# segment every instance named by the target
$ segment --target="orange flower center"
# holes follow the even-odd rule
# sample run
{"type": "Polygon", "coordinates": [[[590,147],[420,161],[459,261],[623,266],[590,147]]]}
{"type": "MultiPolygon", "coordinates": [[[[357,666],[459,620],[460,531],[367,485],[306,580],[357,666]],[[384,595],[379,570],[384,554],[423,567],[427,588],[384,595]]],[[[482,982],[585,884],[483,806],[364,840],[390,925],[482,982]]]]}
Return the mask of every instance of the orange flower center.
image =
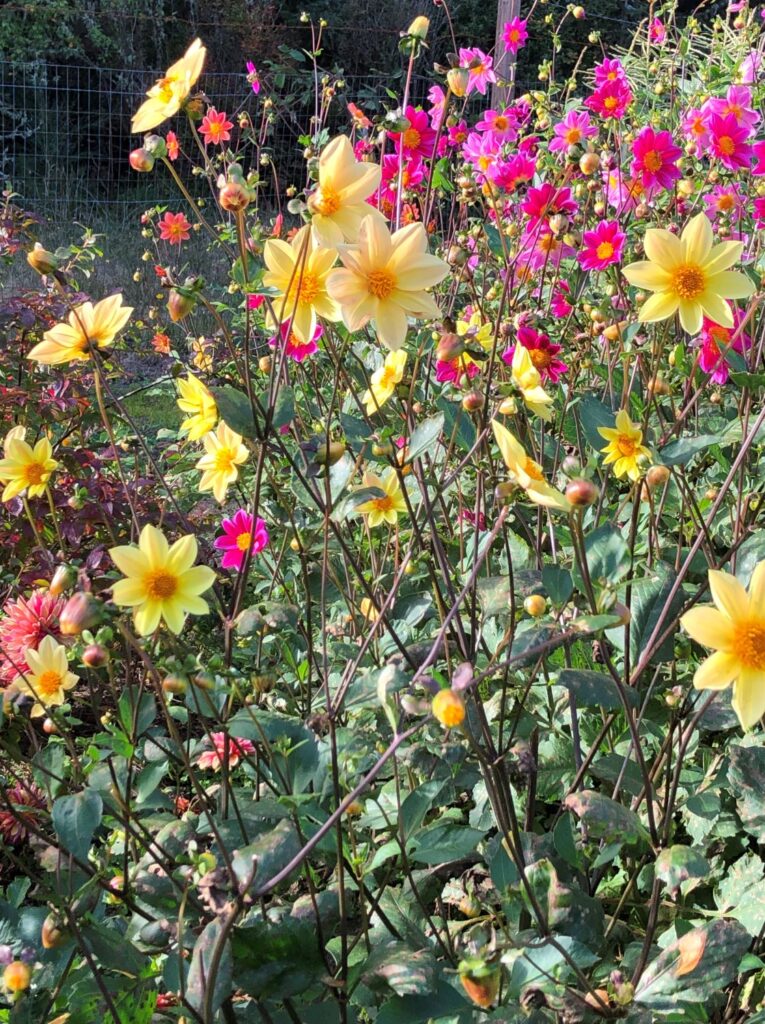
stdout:
{"type": "Polygon", "coordinates": [[[526,457],[523,466],[525,472],[532,480],[541,481],[544,479],[543,473],[539,464],[529,457],[526,457]]]}
{"type": "Polygon", "coordinates": [[[614,248],[611,242],[602,242],[597,246],[596,253],[597,258],[601,260],[610,259],[614,254],[614,248]]]}
{"type": "Polygon", "coordinates": [[[509,123],[508,118],[503,115],[500,115],[495,118],[494,122],[494,126],[495,130],[500,131],[505,131],[509,127],[509,123]]]}
{"type": "Polygon", "coordinates": [[[176,592],[178,588],[178,581],[176,576],[163,569],[150,571],[145,578],[145,587],[148,597],[153,600],[163,600],[171,598],[176,592]]]}
{"type": "Polygon", "coordinates": [[[617,97],[606,97],[603,105],[606,110],[612,110],[616,108],[618,104],[617,97]]]}
{"type": "Polygon", "coordinates": [[[377,299],[384,300],[388,298],[396,287],[397,281],[393,273],[387,269],[379,269],[371,272],[368,277],[367,284],[369,292],[377,299]]]}
{"type": "Polygon", "coordinates": [[[173,79],[167,78],[158,79],[156,84],[157,92],[157,98],[163,103],[168,103],[173,97],[173,91],[172,87],[173,83],[173,79]]]}
{"type": "Polygon", "coordinates": [[[38,694],[45,698],[49,698],[58,692],[61,686],[62,680],[61,674],[55,670],[48,670],[41,673],[35,680],[34,687],[38,694]]]}
{"type": "Polygon", "coordinates": [[[404,148],[408,149],[415,150],[420,146],[422,139],[420,132],[412,126],[404,131],[402,138],[404,148]]]}
{"type": "Polygon", "coordinates": [[[31,463],[26,468],[25,474],[28,485],[36,485],[42,482],[44,474],[44,467],[39,463],[31,463]]]}
{"type": "Polygon", "coordinates": [[[736,148],[734,140],[728,136],[721,136],[718,141],[718,145],[721,152],[725,155],[730,155],[734,153],[736,148]]]}
{"type": "Polygon", "coordinates": [[[245,531],[237,536],[236,543],[238,549],[244,552],[250,549],[252,541],[251,533],[245,531]]]}
{"type": "Polygon", "coordinates": [[[311,204],[317,213],[324,216],[330,216],[338,211],[341,205],[340,196],[336,190],[328,186],[324,186],[319,188],[311,200],[311,204]]]}
{"type": "Polygon", "coordinates": [[[693,265],[682,265],[674,270],[671,282],[673,291],[682,299],[694,299],[705,290],[705,275],[700,267],[693,265]]]}
{"type": "Polygon", "coordinates": [[[520,41],[520,31],[517,29],[511,29],[509,33],[509,40],[514,43],[520,41]]]}
{"type": "Polygon", "coordinates": [[[372,499],[372,504],[374,509],[381,512],[385,512],[393,509],[394,505],[392,497],[388,495],[387,496],[372,499]]]}
{"type": "Polygon", "coordinates": [[[220,448],[215,455],[215,470],[221,472],[231,472],[234,468],[234,453],[232,449],[228,448],[220,448]]]}
{"type": "Polygon", "coordinates": [[[720,325],[713,325],[709,331],[710,337],[710,341],[718,347],[721,346],[727,346],[730,341],[730,331],[726,328],[720,325]]]}
{"type": "Polygon", "coordinates": [[[637,445],[636,440],[627,435],[619,434],[616,440],[616,445],[622,457],[630,458],[635,456],[637,445]]]}
{"type": "Polygon", "coordinates": [[[645,155],[643,159],[643,163],[648,170],[654,173],[658,171],[662,167],[663,161],[661,155],[655,150],[650,150],[645,155]]]}
{"type": "Polygon", "coordinates": [[[729,193],[727,193],[718,197],[716,202],[717,209],[723,212],[727,212],[733,208],[735,204],[735,199],[733,195],[729,193]]]}
{"type": "Polygon", "coordinates": [[[566,141],[569,145],[575,145],[582,139],[582,131],[577,127],[573,127],[568,130],[565,137],[566,141]]]}
{"type": "Polygon", "coordinates": [[[394,387],[396,383],[396,371],[389,367],[384,368],[379,381],[381,388],[388,389],[394,387]]]}
{"type": "Polygon", "coordinates": [[[733,649],[741,664],[748,668],[759,670],[765,668],[765,622],[745,622],[736,626],[734,634],[734,642],[733,649]]]}
{"type": "MultiPolygon", "coordinates": [[[[304,270],[297,284],[298,302],[303,304],[310,305],[315,301],[320,291],[319,282],[316,275],[308,270],[304,270]]],[[[293,283],[293,290],[295,286],[293,283]]]]}
{"type": "Polygon", "coordinates": [[[552,356],[548,351],[537,348],[529,349],[529,355],[532,363],[537,370],[546,369],[549,367],[552,361],[552,356]]]}

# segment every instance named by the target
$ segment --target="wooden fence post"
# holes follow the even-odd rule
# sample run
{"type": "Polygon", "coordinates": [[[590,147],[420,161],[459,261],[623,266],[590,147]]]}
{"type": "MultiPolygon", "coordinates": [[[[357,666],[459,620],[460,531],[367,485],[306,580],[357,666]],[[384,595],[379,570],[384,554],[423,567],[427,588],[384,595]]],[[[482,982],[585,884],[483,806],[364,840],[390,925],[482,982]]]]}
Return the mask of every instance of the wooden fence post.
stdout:
{"type": "MultiPolygon", "coordinates": [[[[507,22],[520,15],[521,0],[498,0],[494,55],[494,67],[497,77],[500,81],[512,83],[515,60],[515,55],[509,51],[505,45],[503,37],[503,28],[507,22]]],[[[511,83],[503,87],[497,83],[492,86],[491,97],[492,107],[499,110],[512,100],[514,87],[511,83]]]]}

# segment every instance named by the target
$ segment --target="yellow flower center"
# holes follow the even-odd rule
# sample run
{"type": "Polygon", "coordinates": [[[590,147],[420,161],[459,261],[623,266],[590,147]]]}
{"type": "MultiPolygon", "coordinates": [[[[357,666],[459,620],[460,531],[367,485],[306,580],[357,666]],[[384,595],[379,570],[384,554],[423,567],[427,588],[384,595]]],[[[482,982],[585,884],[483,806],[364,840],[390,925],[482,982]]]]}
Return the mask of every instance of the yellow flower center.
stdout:
{"type": "Polygon", "coordinates": [[[319,283],[316,275],[310,271],[304,270],[300,278],[291,290],[291,298],[293,298],[295,288],[297,288],[298,303],[309,305],[313,304],[320,291],[319,283]]]}
{"type": "Polygon", "coordinates": [[[597,259],[603,260],[610,259],[614,253],[614,246],[609,242],[602,242],[597,246],[596,253],[597,259]]]}
{"type": "Polygon", "coordinates": [[[311,204],[317,213],[324,216],[330,216],[338,211],[341,205],[340,197],[337,191],[329,186],[324,186],[319,188],[312,199],[311,204]]]}
{"type": "Polygon", "coordinates": [[[726,155],[734,154],[736,146],[734,140],[728,136],[720,136],[718,140],[718,146],[722,153],[726,155]]]}
{"type": "Polygon", "coordinates": [[[618,102],[616,97],[607,97],[604,101],[604,108],[607,110],[612,110],[616,108],[618,102]]]}
{"type": "Polygon", "coordinates": [[[28,486],[35,485],[42,483],[44,475],[44,468],[42,464],[38,463],[31,463],[26,467],[25,476],[28,486]]]}
{"type": "Polygon", "coordinates": [[[691,126],[691,131],[695,134],[701,136],[706,130],[705,124],[701,118],[696,118],[693,122],[691,126]]]}
{"type": "Polygon", "coordinates": [[[420,146],[422,138],[420,133],[417,129],[410,127],[404,131],[402,138],[404,148],[415,150],[420,146]]]}
{"type": "Polygon", "coordinates": [[[250,549],[252,540],[251,533],[247,532],[243,532],[237,536],[236,540],[237,548],[241,551],[246,551],[250,549]]]}
{"type": "Polygon", "coordinates": [[[368,290],[375,298],[383,300],[387,299],[395,289],[397,284],[395,275],[387,269],[379,269],[371,272],[368,277],[367,282],[368,290]]]}
{"type": "Polygon", "coordinates": [[[215,454],[215,470],[221,472],[230,472],[234,467],[234,450],[224,447],[217,450],[215,454]]]}
{"type": "Polygon", "coordinates": [[[673,272],[671,283],[673,292],[682,299],[694,299],[705,291],[705,275],[701,268],[692,264],[678,266],[673,272]]]}
{"type": "Polygon", "coordinates": [[[156,84],[157,94],[157,98],[163,103],[167,103],[171,101],[173,97],[173,79],[167,77],[157,80],[156,84]]]}
{"type": "Polygon", "coordinates": [[[559,245],[560,244],[553,234],[548,234],[546,235],[542,235],[539,240],[538,245],[539,250],[543,252],[550,253],[555,252],[559,245]]]}
{"type": "Polygon", "coordinates": [[[542,349],[537,348],[529,350],[529,356],[535,368],[539,370],[548,368],[552,361],[552,357],[550,353],[542,349]]]}
{"type": "Polygon", "coordinates": [[[478,158],[478,166],[482,171],[486,171],[489,167],[491,163],[491,158],[485,155],[483,155],[478,158]]]}
{"type": "Polygon", "coordinates": [[[153,600],[165,600],[171,598],[176,592],[178,588],[178,582],[177,577],[166,570],[162,569],[150,571],[145,578],[145,587],[148,597],[153,600]]]}
{"type": "Polygon", "coordinates": [[[396,371],[389,367],[384,368],[380,378],[379,384],[381,388],[386,389],[393,388],[396,383],[396,371]]]}
{"type": "Polygon", "coordinates": [[[541,468],[534,460],[527,456],[524,461],[523,468],[526,474],[532,479],[538,481],[542,481],[544,478],[541,468]]]}
{"type": "Polygon", "coordinates": [[[372,499],[372,504],[375,510],[382,512],[385,512],[393,509],[394,505],[392,497],[388,495],[384,496],[384,497],[372,499]]]}
{"type": "Polygon", "coordinates": [[[627,458],[634,457],[638,444],[634,438],[624,434],[619,434],[616,440],[616,446],[621,456],[627,458]]]}
{"type": "Polygon", "coordinates": [[[650,150],[645,155],[643,159],[643,163],[648,170],[654,173],[660,169],[663,163],[661,155],[655,150],[650,150]]]}
{"type": "Polygon", "coordinates": [[[748,668],[760,670],[765,668],[765,622],[750,622],[739,623],[735,628],[733,649],[741,664],[748,668]]]}
{"type": "Polygon", "coordinates": [[[41,673],[35,680],[34,687],[38,694],[44,698],[49,698],[58,692],[62,683],[62,675],[56,670],[48,670],[41,673]]]}
{"type": "Polygon", "coordinates": [[[576,145],[582,139],[582,131],[577,127],[572,127],[566,133],[565,140],[570,145],[576,145]]]}

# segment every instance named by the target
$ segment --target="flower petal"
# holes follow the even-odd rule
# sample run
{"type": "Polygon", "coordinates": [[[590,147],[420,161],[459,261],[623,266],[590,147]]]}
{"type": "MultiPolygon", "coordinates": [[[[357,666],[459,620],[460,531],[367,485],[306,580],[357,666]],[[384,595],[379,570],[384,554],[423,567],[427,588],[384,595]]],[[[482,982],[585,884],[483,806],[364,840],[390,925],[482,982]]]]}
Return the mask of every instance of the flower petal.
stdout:
{"type": "Polygon", "coordinates": [[[668,272],[648,261],[639,261],[628,265],[622,269],[622,273],[629,283],[635,287],[647,289],[653,291],[660,291],[668,287],[671,279],[668,272]]]}
{"type": "Polygon", "coordinates": [[[680,322],[683,329],[690,334],[694,335],[699,333],[702,327],[703,321],[703,311],[700,302],[691,300],[678,299],[678,309],[680,322]]]}
{"type": "Polygon", "coordinates": [[[715,608],[708,606],[694,607],[684,614],[680,620],[682,626],[695,641],[707,647],[725,651],[732,651],[734,643],[734,630],[730,620],[715,608]]]}
{"type": "Polygon", "coordinates": [[[644,239],[644,248],[647,259],[665,271],[671,271],[683,261],[683,248],[679,238],[665,229],[659,228],[653,228],[646,231],[644,239]]]}
{"type": "Polygon", "coordinates": [[[713,246],[713,234],[711,224],[705,213],[699,213],[690,220],[683,231],[681,237],[685,261],[703,267],[713,246]]]}
{"type": "Polygon", "coordinates": [[[748,298],[754,291],[754,285],[748,276],[740,272],[727,270],[715,274],[707,279],[707,291],[713,291],[719,295],[729,299],[748,298]]]}
{"type": "Polygon", "coordinates": [[[721,690],[727,688],[739,674],[741,670],[741,665],[736,655],[728,652],[717,651],[699,665],[694,676],[693,684],[696,689],[706,689],[721,690]]]}
{"type": "Polygon", "coordinates": [[[650,296],[640,308],[638,320],[642,322],[655,322],[667,319],[673,315],[679,307],[680,299],[673,293],[665,291],[657,291],[654,295],[650,296]]]}
{"type": "Polygon", "coordinates": [[[765,672],[753,669],[743,669],[735,683],[732,702],[733,709],[738,716],[742,726],[747,731],[754,727],[765,713],[765,672]]]}
{"type": "Polygon", "coordinates": [[[719,610],[734,622],[739,621],[748,617],[749,601],[744,587],[736,577],[720,570],[710,570],[708,575],[710,588],[713,599],[719,610]]]}

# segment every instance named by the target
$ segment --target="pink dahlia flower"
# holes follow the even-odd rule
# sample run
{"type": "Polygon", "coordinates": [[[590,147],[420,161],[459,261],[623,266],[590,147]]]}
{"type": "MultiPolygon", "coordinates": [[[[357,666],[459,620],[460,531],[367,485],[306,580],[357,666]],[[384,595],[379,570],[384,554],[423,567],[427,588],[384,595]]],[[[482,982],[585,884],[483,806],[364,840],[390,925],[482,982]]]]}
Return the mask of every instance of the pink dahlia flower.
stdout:
{"type": "Polygon", "coordinates": [[[19,675],[29,670],[23,654],[28,647],[36,650],[43,638],[49,634],[60,640],[59,617],[64,605],[64,600],[50,595],[46,590],[40,589],[33,592],[29,598],[21,597],[6,603],[0,616],[0,686],[8,685],[19,675]]]}
{"type": "Polygon", "coordinates": [[[223,535],[214,540],[214,547],[223,552],[222,567],[240,569],[244,563],[245,557],[248,550],[254,555],[260,552],[269,544],[269,534],[264,520],[260,518],[255,519],[252,514],[240,508],[233,517],[222,520],[223,535]]]}

